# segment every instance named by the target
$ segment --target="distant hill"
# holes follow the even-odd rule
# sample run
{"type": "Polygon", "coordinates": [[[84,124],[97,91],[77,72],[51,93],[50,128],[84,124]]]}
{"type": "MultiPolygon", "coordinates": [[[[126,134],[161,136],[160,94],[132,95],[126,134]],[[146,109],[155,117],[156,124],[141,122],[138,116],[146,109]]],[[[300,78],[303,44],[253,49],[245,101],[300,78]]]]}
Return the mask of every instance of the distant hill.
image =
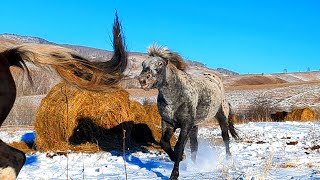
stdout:
{"type": "MultiPolygon", "coordinates": [[[[239,74],[224,68],[210,69],[203,63],[191,60],[186,60],[188,67],[187,72],[193,74],[202,74],[206,72],[217,74],[221,76],[226,89],[226,95],[232,110],[236,115],[243,115],[249,112],[254,112],[257,107],[262,107],[274,112],[291,111],[292,109],[308,107],[314,110],[320,117],[320,100],[319,96],[320,90],[320,71],[265,74],[239,74]]],[[[18,95],[15,105],[6,122],[14,122],[27,119],[31,124],[36,110],[45,94],[56,84],[62,80],[55,71],[47,70],[28,64],[35,84],[33,89],[21,75],[22,71],[18,69],[11,69],[16,80],[18,95]],[[25,112],[20,110],[25,108],[25,112]]],[[[122,87],[127,89],[130,94],[130,98],[143,102],[156,102],[157,90],[145,91],[141,89],[136,77],[142,70],[141,62],[149,56],[146,53],[132,52],[129,55],[129,64],[126,72],[129,77],[120,84],[122,87]]],[[[74,50],[83,56],[93,61],[105,61],[110,59],[112,55],[111,51],[87,47],[54,43],[41,38],[26,36],[22,36],[11,34],[0,34],[1,43],[3,44],[14,41],[22,43],[29,43],[52,44],[69,48],[74,50]]]]}
{"type": "MultiPolygon", "coordinates": [[[[82,56],[90,59],[93,61],[105,61],[111,58],[112,54],[112,52],[110,51],[94,48],[82,46],[63,44],[59,44],[52,42],[46,40],[42,38],[29,36],[24,36],[12,34],[4,33],[6,34],[0,34],[0,38],[3,38],[23,43],[29,43],[48,44],[52,44],[61,46],[69,48],[74,50],[80,54],[82,56]]],[[[190,68],[190,72],[194,72],[197,73],[200,71],[210,72],[214,72],[223,76],[237,75],[238,73],[225,69],[221,68],[219,68],[216,70],[207,67],[203,64],[202,63],[190,60],[186,60],[190,68]]],[[[130,68],[134,68],[129,72],[137,72],[136,68],[138,67],[147,56],[145,53],[134,52],[130,53],[129,54],[130,65],[132,65],[135,67],[128,67],[130,68]]],[[[136,75],[138,74],[132,73],[136,75]]]]}
{"type": "Polygon", "coordinates": [[[28,36],[23,36],[7,33],[3,33],[5,34],[0,34],[0,38],[2,38],[12,40],[23,43],[29,43],[46,44],[56,44],[54,43],[53,43],[41,38],[28,36]]]}

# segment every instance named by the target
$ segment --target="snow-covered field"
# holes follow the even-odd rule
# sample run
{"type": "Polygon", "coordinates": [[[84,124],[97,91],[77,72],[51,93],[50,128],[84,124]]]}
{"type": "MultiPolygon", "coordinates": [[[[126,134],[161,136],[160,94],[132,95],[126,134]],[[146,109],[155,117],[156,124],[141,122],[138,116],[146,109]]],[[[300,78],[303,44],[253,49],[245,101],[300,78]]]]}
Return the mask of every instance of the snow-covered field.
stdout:
{"type": "MultiPolygon", "coordinates": [[[[221,139],[220,129],[216,127],[205,128],[201,128],[199,132],[199,144],[198,158],[195,164],[190,160],[190,151],[187,147],[185,151],[187,158],[180,164],[180,174],[179,179],[320,179],[320,122],[288,122],[276,123],[268,122],[266,123],[250,123],[235,126],[239,129],[242,140],[236,141],[232,140],[231,144],[232,158],[228,159],[225,158],[225,150],[221,139]]],[[[149,152],[137,152],[125,155],[126,167],[121,152],[103,152],[94,154],[78,153],[74,153],[70,152],[67,156],[63,155],[57,155],[53,152],[29,154],[27,156],[27,162],[19,174],[18,179],[68,179],[110,179],[125,179],[127,174],[127,179],[167,179],[170,175],[173,163],[168,160],[168,156],[160,151],[153,151],[149,152]]],[[[0,133],[0,138],[6,142],[19,141],[24,134],[33,131],[19,131],[15,132],[2,130],[0,133]]]]}

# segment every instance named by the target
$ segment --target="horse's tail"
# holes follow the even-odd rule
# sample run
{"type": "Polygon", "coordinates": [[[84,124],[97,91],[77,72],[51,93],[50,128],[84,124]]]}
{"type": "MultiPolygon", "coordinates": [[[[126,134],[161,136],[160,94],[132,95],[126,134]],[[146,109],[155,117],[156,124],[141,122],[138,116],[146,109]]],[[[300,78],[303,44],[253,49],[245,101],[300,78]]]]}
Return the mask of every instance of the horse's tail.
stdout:
{"type": "Polygon", "coordinates": [[[113,27],[113,48],[114,52],[113,56],[111,60],[104,63],[98,63],[97,65],[102,68],[105,72],[107,72],[115,74],[122,74],[125,70],[127,66],[127,55],[128,57],[126,50],[125,39],[122,32],[120,22],[119,22],[117,13],[116,11],[113,27]]]}
{"type": "Polygon", "coordinates": [[[50,65],[58,72],[60,76],[68,82],[77,86],[93,90],[102,88],[106,86],[114,85],[120,81],[124,77],[123,73],[127,65],[127,54],[125,48],[124,40],[121,34],[121,26],[118,20],[118,17],[116,13],[113,28],[113,40],[114,54],[111,60],[104,62],[92,62],[76,54],[73,50],[66,48],[52,45],[36,44],[25,44],[7,49],[1,53],[7,58],[11,66],[16,66],[27,71],[28,78],[32,82],[29,69],[24,62],[30,62],[39,66],[50,65]]]}
{"type": "Polygon", "coordinates": [[[237,130],[234,126],[234,124],[232,116],[230,104],[229,105],[229,112],[228,121],[229,131],[234,139],[237,139],[235,140],[239,139],[239,136],[237,130]]]}

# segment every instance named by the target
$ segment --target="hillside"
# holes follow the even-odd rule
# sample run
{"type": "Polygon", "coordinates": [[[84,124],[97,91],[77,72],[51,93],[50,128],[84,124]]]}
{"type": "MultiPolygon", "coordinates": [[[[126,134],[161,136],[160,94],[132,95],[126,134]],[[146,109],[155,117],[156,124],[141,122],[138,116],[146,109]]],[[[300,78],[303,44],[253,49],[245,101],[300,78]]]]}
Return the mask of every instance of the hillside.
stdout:
{"type": "MultiPolygon", "coordinates": [[[[28,36],[23,36],[12,34],[0,34],[0,38],[4,39],[11,40],[22,43],[29,43],[48,44],[52,44],[61,46],[69,48],[74,50],[80,54],[78,55],[80,55],[89,59],[93,61],[104,61],[108,60],[112,56],[112,52],[111,51],[94,48],[82,46],[63,44],[57,44],[46,40],[41,38],[28,36]]],[[[205,71],[210,72],[215,72],[221,75],[222,76],[230,75],[234,75],[239,74],[226,69],[220,68],[216,70],[211,69],[207,67],[201,63],[195,61],[189,60],[187,60],[191,72],[205,71]]],[[[129,70],[130,68],[130,73],[134,73],[135,75],[131,74],[133,78],[133,76],[137,75],[137,73],[135,73],[140,71],[140,69],[137,69],[138,67],[147,56],[147,54],[138,52],[130,52],[129,55],[130,65],[129,70]]]]}
{"type": "MultiPolygon", "coordinates": [[[[272,111],[288,111],[298,108],[309,107],[318,112],[320,109],[319,91],[320,93],[320,71],[304,72],[277,73],[273,74],[240,74],[221,68],[215,70],[207,67],[204,64],[190,60],[186,60],[189,66],[187,72],[191,74],[201,74],[206,72],[218,74],[221,77],[226,88],[227,97],[232,107],[232,111],[239,115],[245,114],[253,110],[257,106],[263,106],[268,108],[272,111]]],[[[62,80],[53,69],[48,68],[44,69],[28,64],[31,70],[32,76],[36,85],[32,88],[27,80],[23,78],[22,71],[14,68],[12,70],[18,88],[18,99],[9,117],[10,122],[15,122],[15,119],[20,119],[24,117],[33,118],[36,107],[37,108],[45,94],[56,84],[62,80]],[[27,107],[28,111],[19,111],[23,106],[27,107]]],[[[120,85],[128,90],[132,99],[139,101],[142,103],[149,102],[156,102],[157,90],[145,91],[140,89],[140,85],[136,79],[142,68],[141,63],[147,58],[147,54],[143,53],[131,52],[129,55],[129,66],[126,72],[128,76],[120,85]]],[[[87,47],[71,45],[60,45],[77,51],[80,55],[88,58],[93,61],[106,61],[112,56],[112,52],[110,51],[87,47]]],[[[25,36],[20,36],[9,34],[1,34],[0,39],[1,43],[17,44],[22,43],[33,43],[56,44],[40,38],[25,36]]],[[[27,120],[28,124],[33,120],[27,120]]]]}

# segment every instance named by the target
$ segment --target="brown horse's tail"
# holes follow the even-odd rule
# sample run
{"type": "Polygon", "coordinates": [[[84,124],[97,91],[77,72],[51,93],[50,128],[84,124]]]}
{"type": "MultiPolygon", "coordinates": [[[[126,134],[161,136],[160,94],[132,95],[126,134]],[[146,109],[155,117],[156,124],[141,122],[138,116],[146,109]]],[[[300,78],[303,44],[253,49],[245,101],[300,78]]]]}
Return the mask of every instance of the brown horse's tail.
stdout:
{"type": "Polygon", "coordinates": [[[121,28],[121,25],[118,19],[117,13],[116,12],[113,27],[113,48],[114,52],[113,56],[111,60],[104,63],[95,63],[97,66],[101,68],[106,72],[114,74],[122,74],[125,70],[127,66],[127,55],[125,41],[121,28]]]}
{"type": "Polygon", "coordinates": [[[237,130],[234,126],[234,124],[232,116],[233,116],[231,112],[230,103],[229,105],[229,112],[228,121],[229,131],[233,138],[237,140],[240,139],[240,138],[238,134],[237,130]]]}
{"type": "Polygon", "coordinates": [[[26,70],[30,81],[32,82],[29,70],[24,62],[30,62],[39,66],[50,65],[56,70],[63,79],[70,83],[86,89],[96,90],[111,86],[116,84],[124,77],[123,73],[127,65],[127,54],[125,49],[125,45],[123,37],[121,33],[121,26],[118,20],[118,17],[116,13],[113,28],[113,40],[114,54],[111,60],[104,62],[92,62],[76,54],[73,50],[66,48],[52,45],[36,44],[25,44],[7,49],[1,53],[9,60],[10,66],[16,66],[26,70]]]}

